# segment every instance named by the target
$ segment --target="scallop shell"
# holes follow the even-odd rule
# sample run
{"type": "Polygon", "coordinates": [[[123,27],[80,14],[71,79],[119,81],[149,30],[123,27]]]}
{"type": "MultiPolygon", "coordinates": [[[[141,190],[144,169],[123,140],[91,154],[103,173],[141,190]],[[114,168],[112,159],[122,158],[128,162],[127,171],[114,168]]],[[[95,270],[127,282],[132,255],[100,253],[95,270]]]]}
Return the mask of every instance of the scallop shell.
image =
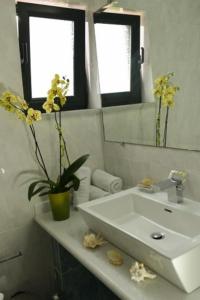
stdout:
{"type": "Polygon", "coordinates": [[[129,271],[130,271],[131,279],[132,280],[136,281],[137,282],[144,281],[145,279],[146,278],[153,279],[157,277],[156,275],[146,270],[143,263],[140,263],[136,261],[131,267],[129,271]]]}
{"type": "Polygon", "coordinates": [[[107,256],[109,260],[110,263],[114,265],[118,265],[118,266],[123,264],[123,258],[121,254],[115,250],[111,250],[107,251],[107,256]]]}
{"type": "Polygon", "coordinates": [[[102,236],[98,233],[99,234],[92,233],[88,233],[84,235],[83,242],[84,247],[88,248],[92,248],[93,249],[99,246],[101,246],[105,244],[106,242],[102,236]]]}

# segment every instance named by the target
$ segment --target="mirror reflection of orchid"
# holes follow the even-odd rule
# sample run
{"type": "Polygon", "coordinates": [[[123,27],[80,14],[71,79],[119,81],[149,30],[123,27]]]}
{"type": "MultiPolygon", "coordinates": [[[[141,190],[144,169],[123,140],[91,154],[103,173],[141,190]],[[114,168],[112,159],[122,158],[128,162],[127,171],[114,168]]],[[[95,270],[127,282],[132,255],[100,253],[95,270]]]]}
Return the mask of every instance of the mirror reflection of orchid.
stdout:
{"type": "Polygon", "coordinates": [[[154,94],[155,96],[158,100],[158,111],[156,121],[156,146],[158,147],[160,146],[166,147],[167,143],[168,117],[169,119],[169,109],[174,107],[175,103],[174,98],[176,93],[179,89],[179,87],[172,84],[170,80],[174,75],[174,73],[167,73],[169,74],[165,75],[159,77],[155,79],[154,86],[154,94]],[[166,108],[165,113],[164,129],[163,136],[163,142],[161,146],[161,116],[162,107],[166,108]]]}
{"type": "Polygon", "coordinates": [[[59,139],[59,172],[56,180],[52,180],[49,175],[41,149],[39,145],[34,124],[36,122],[42,120],[42,115],[40,110],[36,110],[30,107],[28,103],[23,99],[8,91],[4,92],[0,98],[0,106],[6,110],[15,114],[17,118],[25,122],[30,129],[35,146],[35,156],[40,167],[43,172],[44,178],[31,183],[28,190],[28,199],[31,200],[31,198],[37,194],[41,196],[51,194],[62,193],[68,191],[72,188],[75,190],[79,189],[80,182],[79,178],[75,174],[75,173],[87,159],[89,155],[84,155],[71,163],[69,157],[65,140],[62,131],[62,125],[61,112],[67,100],[66,96],[68,91],[69,83],[69,79],[61,78],[57,73],[51,82],[51,87],[48,92],[47,98],[42,107],[46,113],[54,113],[55,124],[59,139]]]}

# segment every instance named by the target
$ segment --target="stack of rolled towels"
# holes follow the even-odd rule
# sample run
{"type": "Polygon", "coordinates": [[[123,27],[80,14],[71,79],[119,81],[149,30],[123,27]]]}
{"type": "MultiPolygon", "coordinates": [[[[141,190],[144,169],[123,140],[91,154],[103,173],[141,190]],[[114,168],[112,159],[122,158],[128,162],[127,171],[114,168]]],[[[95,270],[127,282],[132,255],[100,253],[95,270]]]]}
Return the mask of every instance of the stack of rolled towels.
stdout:
{"type": "Polygon", "coordinates": [[[122,179],[97,168],[93,173],[89,167],[82,167],[76,172],[76,176],[80,179],[80,185],[78,191],[74,191],[73,196],[73,204],[75,207],[80,204],[85,202],[99,198],[104,197],[110,194],[113,194],[122,190],[122,179]]]}

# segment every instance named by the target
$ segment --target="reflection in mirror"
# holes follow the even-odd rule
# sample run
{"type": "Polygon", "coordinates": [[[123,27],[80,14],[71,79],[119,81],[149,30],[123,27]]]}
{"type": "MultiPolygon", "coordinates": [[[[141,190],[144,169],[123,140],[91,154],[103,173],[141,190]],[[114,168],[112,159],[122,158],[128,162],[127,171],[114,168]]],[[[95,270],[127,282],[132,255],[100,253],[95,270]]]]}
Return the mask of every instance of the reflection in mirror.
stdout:
{"type": "Polygon", "coordinates": [[[103,109],[103,118],[105,133],[105,140],[108,141],[125,143],[144,144],[149,146],[154,145],[155,139],[155,122],[153,122],[156,116],[155,103],[141,103],[141,104],[113,107],[103,109]]]}
{"type": "Polygon", "coordinates": [[[130,87],[131,77],[130,79],[131,68],[130,64],[131,58],[131,27],[127,25],[122,25],[104,24],[96,23],[95,26],[96,39],[97,43],[97,48],[99,71],[100,88],[102,94],[109,93],[117,93],[125,91],[130,91],[130,87]],[[107,68],[110,64],[111,68],[107,68]],[[112,80],[109,79],[112,78],[112,80]]]}
{"type": "Polygon", "coordinates": [[[100,88],[102,99],[102,105],[103,107],[137,103],[141,102],[141,88],[140,65],[141,67],[140,58],[140,16],[111,13],[95,13],[94,16],[97,51],[100,83],[100,88]]]}
{"type": "MultiPolygon", "coordinates": [[[[194,150],[200,150],[200,134],[197,124],[200,112],[199,93],[198,88],[199,84],[200,72],[199,64],[200,34],[199,28],[200,20],[199,0],[192,1],[192,5],[186,0],[178,1],[174,1],[172,8],[170,0],[163,1],[147,0],[142,1],[137,0],[131,1],[127,0],[124,4],[126,10],[144,11],[144,18],[145,30],[149,32],[149,46],[144,46],[145,50],[145,62],[151,64],[153,77],[154,79],[163,74],[175,72],[175,83],[180,87],[180,91],[176,95],[174,108],[171,109],[168,120],[167,147],[194,150]]],[[[123,106],[112,108],[103,108],[104,118],[105,137],[106,141],[124,142],[155,146],[155,122],[157,113],[155,106],[159,103],[155,102],[150,104],[123,106]],[[153,133],[149,134],[152,129],[153,133]]],[[[143,77],[143,93],[142,102],[152,101],[153,87],[151,76],[143,77]]],[[[161,117],[161,133],[164,129],[165,112],[161,117]]]]}

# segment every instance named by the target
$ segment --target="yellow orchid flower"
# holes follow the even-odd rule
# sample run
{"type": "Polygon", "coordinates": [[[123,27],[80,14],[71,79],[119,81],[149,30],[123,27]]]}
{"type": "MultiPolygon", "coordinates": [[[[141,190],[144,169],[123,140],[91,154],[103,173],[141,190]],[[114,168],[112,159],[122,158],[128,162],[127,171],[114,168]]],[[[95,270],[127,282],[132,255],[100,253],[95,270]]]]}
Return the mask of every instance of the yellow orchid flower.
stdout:
{"type": "Polygon", "coordinates": [[[27,114],[26,121],[28,125],[32,125],[34,121],[37,121],[41,120],[41,112],[38,110],[34,110],[33,108],[29,108],[27,114]]]}
{"type": "Polygon", "coordinates": [[[66,83],[64,79],[62,79],[58,82],[61,84],[65,84],[66,83]]]}
{"type": "Polygon", "coordinates": [[[22,109],[25,110],[27,110],[29,108],[27,103],[24,99],[24,101],[22,101],[21,106],[22,104],[22,109]]]}
{"type": "Polygon", "coordinates": [[[14,112],[14,107],[10,107],[15,104],[16,100],[16,96],[9,91],[5,91],[2,95],[2,107],[3,105],[5,109],[12,112],[13,110],[14,112]]]}
{"type": "Polygon", "coordinates": [[[153,92],[156,97],[158,97],[162,96],[162,91],[161,87],[158,87],[154,88],[153,92]]]}
{"type": "Polygon", "coordinates": [[[48,96],[49,96],[53,98],[54,96],[54,99],[57,95],[59,98],[60,94],[61,96],[63,91],[61,87],[58,87],[56,84],[55,88],[51,88],[48,92],[48,96]]]}
{"type": "Polygon", "coordinates": [[[57,74],[55,74],[53,80],[52,79],[51,84],[52,88],[56,88],[57,86],[60,82],[60,76],[57,74]]]}
{"type": "Polygon", "coordinates": [[[54,76],[54,80],[57,80],[59,83],[60,77],[60,75],[59,74],[55,74],[54,76]]]}
{"type": "Polygon", "coordinates": [[[51,90],[57,90],[57,83],[53,81],[52,80],[51,89],[47,92],[50,93],[51,93],[51,90]]]}
{"type": "Polygon", "coordinates": [[[166,85],[171,77],[174,76],[174,72],[170,72],[172,73],[168,73],[167,75],[161,76],[156,79],[155,80],[155,85],[166,85]]]}
{"type": "Polygon", "coordinates": [[[8,91],[5,91],[2,96],[1,103],[0,105],[4,107],[7,110],[11,112],[16,112],[14,111],[21,110],[26,111],[28,109],[28,105],[26,101],[8,91]]]}
{"type": "Polygon", "coordinates": [[[1,100],[0,102],[0,106],[4,107],[6,111],[13,112],[15,112],[16,109],[14,107],[11,103],[7,102],[1,100]]]}
{"type": "Polygon", "coordinates": [[[174,107],[175,103],[174,98],[170,96],[166,96],[168,97],[164,97],[162,100],[162,103],[164,107],[170,107],[168,108],[172,107],[170,108],[174,107]]]}
{"type": "Polygon", "coordinates": [[[155,96],[158,98],[163,97],[161,98],[168,96],[166,95],[171,94],[173,97],[179,88],[176,86],[172,85],[169,81],[172,76],[174,76],[174,73],[169,73],[166,75],[158,77],[154,82],[155,84],[154,92],[153,90],[155,96]]]}
{"type": "Polygon", "coordinates": [[[62,96],[61,98],[60,96],[60,105],[63,107],[67,100],[67,97],[66,96],[62,96]]]}
{"type": "Polygon", "coordinates": [[[179,89],[179,87],[175,86],[171,85],[173,86],[169,86],[166,91],[167,94],[170,94],[174,96],[179,89]]]}
{"type": "Polygon", "coordinates": [[[48,99],[54,100],[55,97],[61,98],[60,99],[61,106],[65,105],[66,99],[64,99],[68,91],[69,84],[69,80],[64,78],[62,79],[59,78],[61,77],[57,74],[56,73],[52,81],[51,82],[51,88],[48,92],[48,99]]]}
{"type": "Polygon", "coordinates": [[[21,99],[21,98],[17,96],[16,99],[16,105],[20,107],[19,108],[25,111],[28,110],[29,107],[27,103],[24,99],[21,99]]]}
{"type": "Polygon", "coordinates": [[[61,96],[63,92],[63,89],[61,87],[57,87],[56,93],[57,91],[57,96],[61,96]]]}
{"type": "Polygon", "coordinates": [[[4,107],[5,102],[0,98],[0,106],[3,107],[4,107]]]}
{"type": "Polygon", "coordinates": [[[43,109],[47,112],[45,113],[51,113],[53,111],[59,111],[60,109],[59,105],[55,103],[54,102],[51,98],[48,98],[46,102],[44,102],[43,107],[42,105],[43,109]]]}
{"type": "Polygon", "coordinates": [[[16,98],[15,94],[14,96],[10,91],[5,91],[2,95],[2,100],[4,101],[11,102],[11,100],[16,98]]]}
{"type": "Polygon", "coordinates": [[[161,86],[162,85],[167,83],[168,79],[168,77],[166,76],[161,76],[156,79],[155,80],[155,85],[161,86]]]}
{"type": "Polygon", "coordinates": [[[176,93],[179,89],[179,87],[173,85],[170,81],[171,77],[175,75],[174,74],[173,72],[159,77],[155,79],[154,84],[154,89],[153,91],[154,95],[158,100],[159,101],[156,122],[156,146],[160,146],[161,144],[161,135],[160,131],[161,125],[161,115],[162,105],[168,109],[166,109],[165,122],[164,133],[163,142],[163,146],[166,147],[167,135],[168,118],[169,112],[169,108],[173,108],[175,104],[174,97],[176,93]]]}
{"type": "Polygon", "coordinates": [[[178,89],[179,91],[179,87],[172,85],[170,86],[166,86],[166,87],[163,92],[162,99],[162,104],[166,107],[173,107],[175,105],[174,98],[174,97],[176,93],[178,89]]]}
{"type": "Polygon", "coordinates": [[[57,93],[57,88],[51,88],[48,92],[48,96],[51,96],[52,98],[56,97],[57,93]]]}

